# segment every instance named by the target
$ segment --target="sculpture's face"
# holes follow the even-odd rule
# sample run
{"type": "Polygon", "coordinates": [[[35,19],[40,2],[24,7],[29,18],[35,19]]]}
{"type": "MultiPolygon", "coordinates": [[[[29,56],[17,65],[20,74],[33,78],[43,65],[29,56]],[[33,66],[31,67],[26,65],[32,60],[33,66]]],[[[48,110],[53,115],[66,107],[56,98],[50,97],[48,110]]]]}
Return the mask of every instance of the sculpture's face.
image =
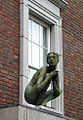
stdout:
{"type": "Polygon", "coordinates": [[[56,66],[57,64],[57,57],[52,53],[50,53],[47,58],[47,62],[49,65],[50,66],[56,66]]]}

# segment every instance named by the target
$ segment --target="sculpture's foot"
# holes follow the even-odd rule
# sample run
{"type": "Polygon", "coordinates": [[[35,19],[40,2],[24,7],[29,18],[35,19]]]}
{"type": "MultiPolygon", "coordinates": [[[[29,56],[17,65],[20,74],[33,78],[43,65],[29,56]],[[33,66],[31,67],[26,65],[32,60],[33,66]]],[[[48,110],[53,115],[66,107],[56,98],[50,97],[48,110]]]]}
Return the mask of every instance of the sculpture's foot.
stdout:
{"type": "Polygon", "coordinates": [[[43,103],[42,106],[46,106],[47,104],[48,103],[43,103]]]}
{"type": "Polygon", "coordinates": [[[45,100],[42,104],[42,106],[46,106],[48,102],[48,100],[45,100]]]}

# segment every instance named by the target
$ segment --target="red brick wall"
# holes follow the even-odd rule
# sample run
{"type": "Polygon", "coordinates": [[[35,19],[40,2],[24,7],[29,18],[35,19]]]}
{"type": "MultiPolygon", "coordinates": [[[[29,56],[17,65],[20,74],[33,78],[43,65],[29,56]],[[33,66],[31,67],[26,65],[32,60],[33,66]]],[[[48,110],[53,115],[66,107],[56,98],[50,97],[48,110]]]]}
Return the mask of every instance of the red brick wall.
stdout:
{"type": "Polygon", "coordinates": [[[17,103],[18,103],[18,82],[19,78],[18,80],[19,66],[19,14],[20,16],[19,11],[19,0],[0,0],[0,105],[10,104],[17,103]]]}
{"type": "Polygon", "coordinates": [[[83,29],[82,31],[83,25],[83,1],[81,0],[66,0],[69,4],[63,9],[61,10],[61,14],[63,21],[63,44],[64,62],[64,95],[64,105],[65,115],[69,117],[74,118],[76,120],[83,120],[83,75],[82,71],[83,53],[83,29]]]}

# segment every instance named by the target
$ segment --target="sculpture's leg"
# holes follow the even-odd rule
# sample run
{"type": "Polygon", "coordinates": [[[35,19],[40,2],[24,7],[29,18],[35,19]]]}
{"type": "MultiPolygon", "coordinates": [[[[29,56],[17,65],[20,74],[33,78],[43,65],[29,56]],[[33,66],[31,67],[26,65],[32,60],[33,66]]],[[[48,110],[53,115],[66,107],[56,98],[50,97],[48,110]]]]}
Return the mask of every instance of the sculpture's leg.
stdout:
{"type": "Polygon", "coordinates": [[[57,73],[56,80],[54,77],[53,79],[52,83],[53,81],[53,88],[54,94],[58,93],[59,95],[63,92],[62,91],[59,84],[59,75],[57,73]]]}
{"type": "Polygon", "coordinates": [[[56,71],[55,70],[53,71],[46,76],[45,80],[42,81],[40,85],[38,85],[38,90],[39,92],[44,91],[46,92],[45,89],[46,91],[52,79],[52,76],[53,78],[56,74],[56,71]]]}
{"type": "Polygon", "coordinates": [[[44,100],[42,104],[44,106],[46,106],[49,101],[53,99],[54,99],[60,95],[60,92],[58,91],[55,92],[55,94],[53,90],[48,90],[50,91],[47,91],[44,97],[44,100]]]}
{"type": "Polygon", "coordinates": [[[25,95],[25,99],[28,103],[33,104],[35,105],[37,100],[38,94],[38,93],[37,85],[34,85],[33,87],[30,85],[28,85],[25,90],[25,94],[23,95],[25,95]]]}
{"type": "Polygon", "coordinates": [[[36,105],[41,105],[46,106],[49,101],[53,99],[54,99],[60,95],[60,92],[58,91],[55,92],[55,94],[53,90],[50,90],[45,93],[44,91],[42,94],[41,93],[37,101],[36,105]]]}

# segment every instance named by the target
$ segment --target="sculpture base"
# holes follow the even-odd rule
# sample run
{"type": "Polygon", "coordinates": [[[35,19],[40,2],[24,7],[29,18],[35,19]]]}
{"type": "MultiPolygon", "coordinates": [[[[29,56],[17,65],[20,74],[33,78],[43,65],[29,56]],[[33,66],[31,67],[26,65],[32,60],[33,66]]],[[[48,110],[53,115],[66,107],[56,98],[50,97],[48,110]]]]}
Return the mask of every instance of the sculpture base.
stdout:
{"type": "Polygon", "coordinates": [[[45,107],[41,106],[38,106],[38,107],[31,105],[33,106],[29,106],[17,105],[10,105],[8,106],[9,105],[0,107],[0,120],[74,120],[72,119],[71,119],[62,115],[62,114],[57,113],[53,110],[51,108],[51,111],[49,107],[49,109],[45,107]]]}

